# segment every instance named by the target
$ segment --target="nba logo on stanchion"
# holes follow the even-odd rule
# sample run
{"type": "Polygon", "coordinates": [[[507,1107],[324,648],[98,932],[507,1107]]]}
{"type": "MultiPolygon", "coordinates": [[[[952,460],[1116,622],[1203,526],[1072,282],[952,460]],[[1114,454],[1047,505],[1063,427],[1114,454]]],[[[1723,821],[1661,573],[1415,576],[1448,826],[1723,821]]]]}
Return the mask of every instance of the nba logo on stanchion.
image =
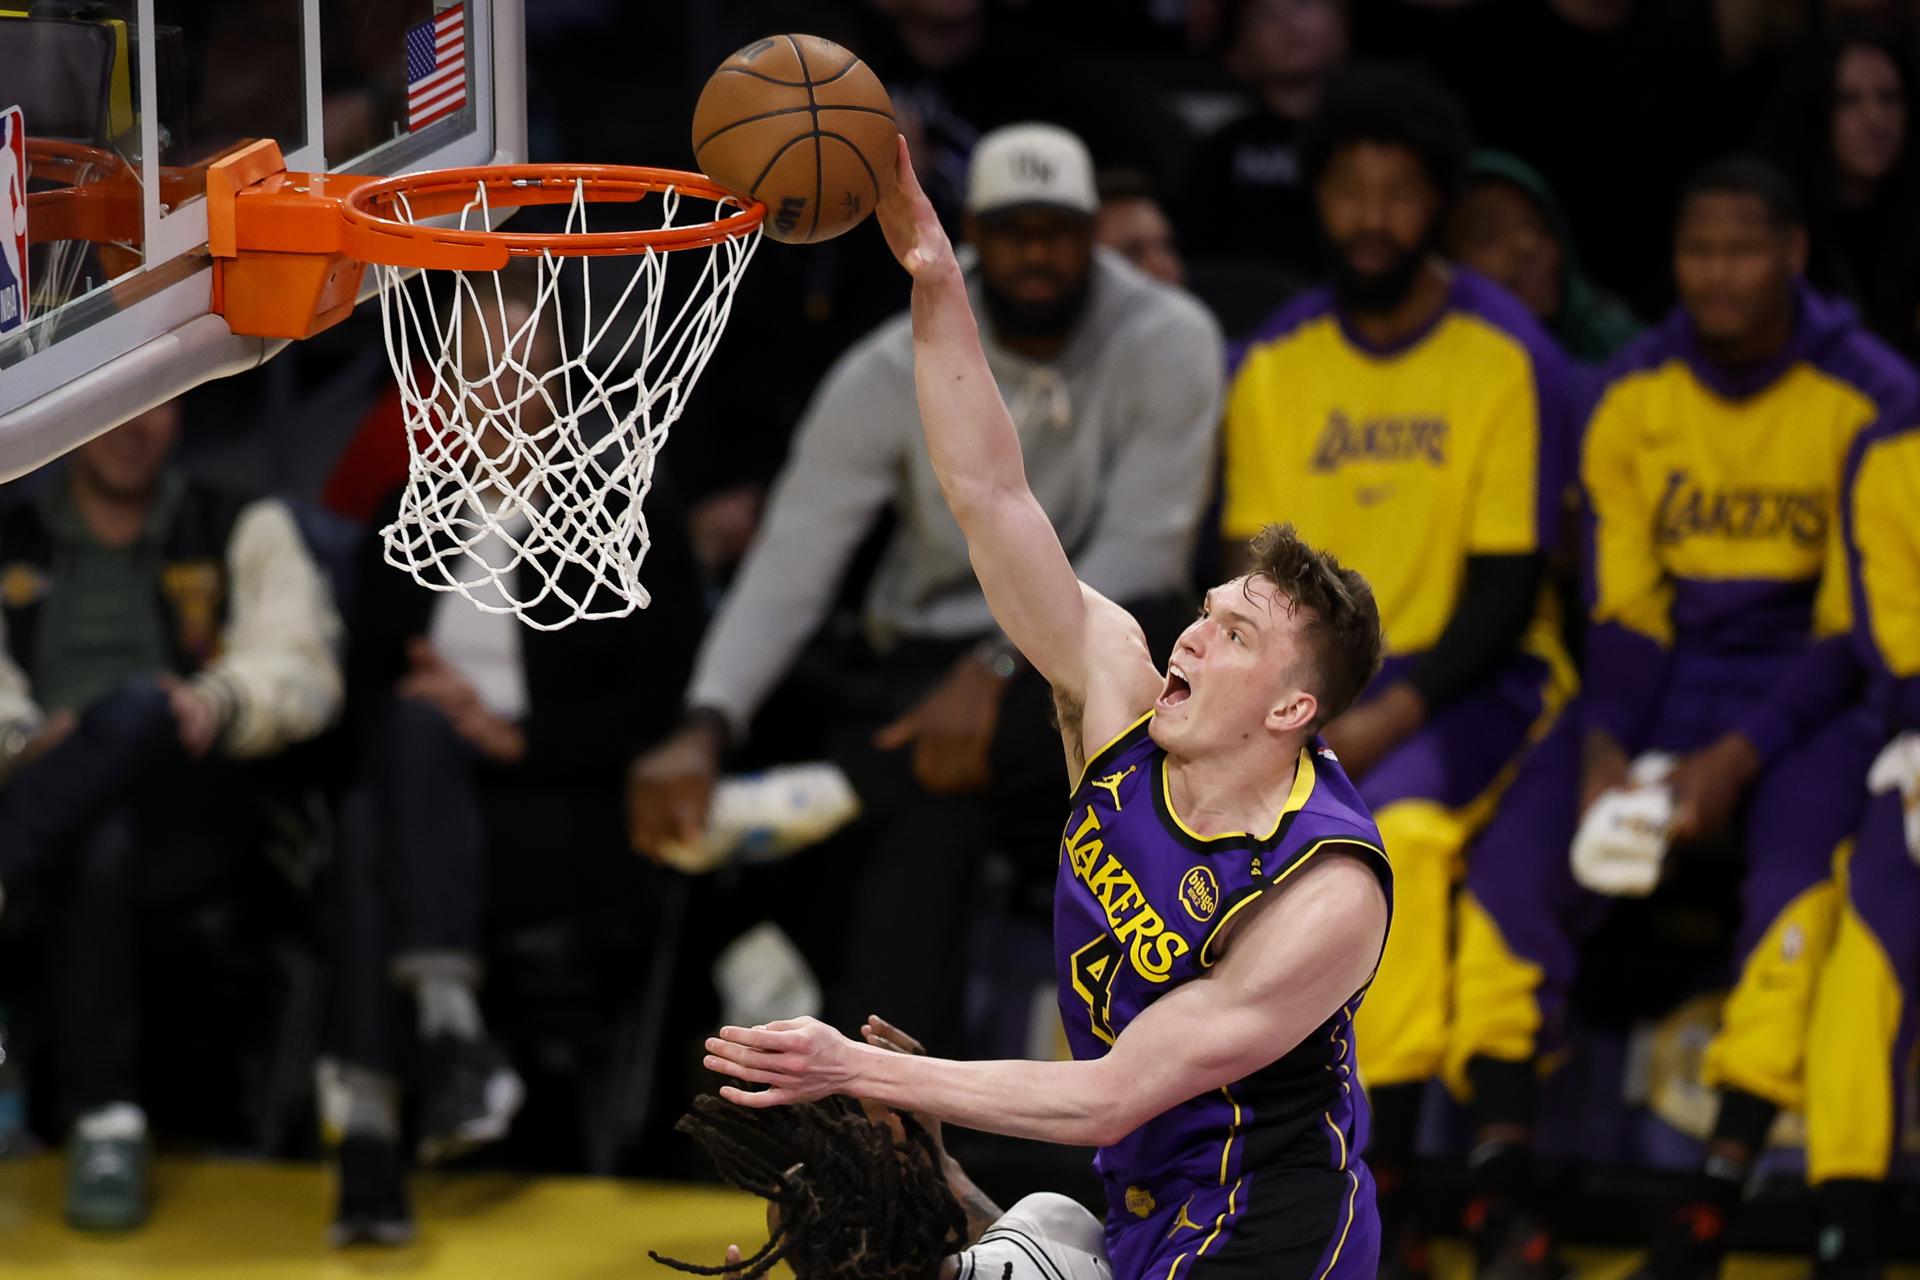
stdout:
{"type": "Polygon", "coordinates": [[[0,110],[0,334],[23,326],[28,318],[27,257],[28,234],[27,187],[27,161],[23,112],[16,106],[0,110]]]}

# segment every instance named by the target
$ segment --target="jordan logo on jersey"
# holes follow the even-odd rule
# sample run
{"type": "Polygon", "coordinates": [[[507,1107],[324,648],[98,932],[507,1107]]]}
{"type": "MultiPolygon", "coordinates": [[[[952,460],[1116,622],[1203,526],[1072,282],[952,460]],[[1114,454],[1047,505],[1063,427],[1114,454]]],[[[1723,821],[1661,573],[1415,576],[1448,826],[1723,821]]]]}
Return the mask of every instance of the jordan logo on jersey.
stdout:
{"type": "Polygon", "coordinates": [[[1093,785],[1107,791],[1110,795],[1116,813],[1122,811],[1122,804],[1119,795],[1119,787],[1126,777],[1137,771],[1137,766],[1130,766],[1124,770],[1094,781],[1093,785]]]}
{"type": "Polygon", "coordinates": [[[1352,462],[1426,462],[1438,467],[1445,464],[1449,424],[1442,418],[1430,416],[1382,416],[1353,421],[1337,409],[1330,414],[1312,455],[1311,468],[1317,472],[1333,472],[1352,462]]]}
{"type": "Polygon", "coordinates": [[[1178,1210],[1174,1221],[1167,1234],[1169,1239],[1182,1229],[1199,1231],[1203,1229],[1202,1225],[1193,1221],[1188,1213],[1188,1209],[1191,1204],[1191,1197],[1187,1202],[1183,1203],[1178,1210]]]}

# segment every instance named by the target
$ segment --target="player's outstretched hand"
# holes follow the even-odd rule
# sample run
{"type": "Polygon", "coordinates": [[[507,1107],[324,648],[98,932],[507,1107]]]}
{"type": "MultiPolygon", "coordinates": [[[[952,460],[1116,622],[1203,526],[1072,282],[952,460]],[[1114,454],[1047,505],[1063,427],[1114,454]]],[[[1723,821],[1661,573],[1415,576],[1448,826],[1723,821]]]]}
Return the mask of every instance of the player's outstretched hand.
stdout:
{"type": "Polygon", "coordinates": [[[931,204],[917,181],[904,137],[896,138],[897,180],[878,202],[876,213],[888,245],[901,265],[918,281],[929,280],[950,273],[958,275],[958,266],[952,245],[931,204]]]}
{"type": "Polygon", "coordinates": [[[731,1084],[720,1089],[720,1096],[728,1101],[754,1108],[809,1102],[844,1091],[853,1080],[856,1055],[864,1050],[834,1028],[809,1016],[752,1027],[727,1026],[706,1041],[706,1068],[764,1088],[750,1091],[731,1084]]]}

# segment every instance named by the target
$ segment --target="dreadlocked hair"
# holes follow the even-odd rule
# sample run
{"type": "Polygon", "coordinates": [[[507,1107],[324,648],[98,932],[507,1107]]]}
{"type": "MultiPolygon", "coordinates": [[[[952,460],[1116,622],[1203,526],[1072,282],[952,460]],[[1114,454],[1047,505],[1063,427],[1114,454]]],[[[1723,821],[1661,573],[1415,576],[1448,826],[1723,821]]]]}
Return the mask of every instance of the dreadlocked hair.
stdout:
{"type": "Polygon", "coordinates": [[[888,1129],[869,1120],[855,1100],[836,1096],[811,1104],[753,1109],[701,1094],[675,1127],[700,1143],[720,1176],[731,1186],[770,1201],[780,1209],[778,1228],[758,1251],[735,1264],[699,1265],[648,1253],[658,1263],[690,1274],[758,1280],[784,1259],[799,1280],[934,1280],[942,1260],[966,1247],[966,1217],[945,1179],[939,1150],[926,1130],[905,1113],[899,1113],[906,1140],[897,1142],[888,1129]]]}

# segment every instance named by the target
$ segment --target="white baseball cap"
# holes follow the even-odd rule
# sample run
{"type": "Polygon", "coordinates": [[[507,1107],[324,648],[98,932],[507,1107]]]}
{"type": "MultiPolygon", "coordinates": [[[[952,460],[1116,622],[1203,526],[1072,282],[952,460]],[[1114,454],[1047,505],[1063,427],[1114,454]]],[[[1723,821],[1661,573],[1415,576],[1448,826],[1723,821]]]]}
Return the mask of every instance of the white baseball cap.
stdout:
{"type": "Polygon", "coordinates": [[[967,212],[977,215],[1023,206],[1049,206],[1091,215],[1099,209],[1091,156],[1079,138],[1064,128],[1046,123],[1021,123],[994,130],[980,139],[972,153],[966,201],[967,212]]]}

